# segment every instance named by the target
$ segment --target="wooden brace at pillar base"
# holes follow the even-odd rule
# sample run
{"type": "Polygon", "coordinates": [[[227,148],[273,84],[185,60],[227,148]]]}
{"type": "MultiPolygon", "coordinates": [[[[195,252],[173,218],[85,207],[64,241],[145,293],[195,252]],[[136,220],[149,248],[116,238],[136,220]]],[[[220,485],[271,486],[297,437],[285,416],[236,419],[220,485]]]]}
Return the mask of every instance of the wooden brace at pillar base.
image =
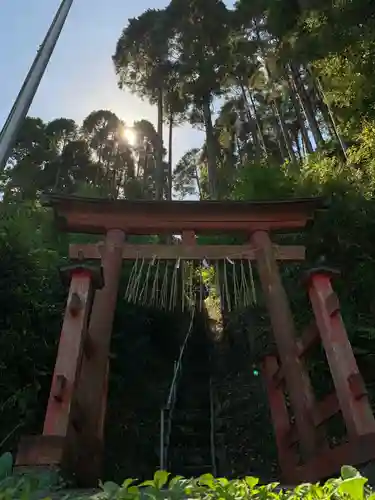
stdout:
{"type": "Polygon", "coordinates": [[[331,278],[338,273],[327,268],[321,267],[310,271],[307,276],[308,291],[322,342],[327,358],[335,387],[337,396],[346,426],[349,439],[356,439],[361,436],[375,433],[375,420],[372,412],[364,383],[358,368],[340,311],[339,299],[332,289],[331,278]]]}
{"type": "Polygon", "coordinates": [[[335,387],[335,392],[313,406],[311,414],[315,429],[324,429],[324,424],[334,415],[341,412],[347,429],[347,442],[331,449],[326,441],[309,459],[298,465],[299,459],[292,447],[299,441],[296,425],[291,424],[286,407],[285,397],[283,389],[285,372],[280,366],[276,357],[266,357],[263,362],[263,371],[268,391],[272,417],[284,480],[294,484],[304,481],[314,482],[338,473],[343,464],[360,465],[375,459],[375,421],[365,387],[354,356],[340,312],[340,302],[331,285],[331,278],[339,273],[324,267],[313,269],[306,274],[305,279],[314,313],[315,321],[303,334],[300,343],[299,356],[304,356],[313,344],[320,340],[324,347],[335,387]]]}
{"type": "Polygon", "coordinates": [[[103,274],[101,268],[81,264],[61,268],[61,277],[64,284],[70,284],[69,291],[52,382],[42,436],[23,437],[20,442],[16,462],[17,468],[40,466],[56,466],[64,470],[70,470],[70,461],[73,457],[75,452],[75,435],[84,424],[84,409],[79,407],[79,403],[76,399],[76,391],[82,355],[87,337],[87,327],[91,311],[95,290],[103,288],[103,274]]]}

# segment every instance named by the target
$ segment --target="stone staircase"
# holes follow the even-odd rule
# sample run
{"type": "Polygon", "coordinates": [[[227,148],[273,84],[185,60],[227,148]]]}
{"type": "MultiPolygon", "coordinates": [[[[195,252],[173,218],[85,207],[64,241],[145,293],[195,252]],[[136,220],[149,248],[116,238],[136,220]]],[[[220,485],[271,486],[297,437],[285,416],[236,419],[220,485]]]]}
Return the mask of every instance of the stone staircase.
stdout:
{"type": "Polygon", "coordinates": [[[214,472],[211,448],[211,415],[210,392],[210,346],[204,327],[198,323],[192,332],[184,355],[182,373],[177,387],[176,404],[173,416],[169,452],[169,470],[174,475],[181,475],[185,477],[197,477],[202,474],[214,472]]]}

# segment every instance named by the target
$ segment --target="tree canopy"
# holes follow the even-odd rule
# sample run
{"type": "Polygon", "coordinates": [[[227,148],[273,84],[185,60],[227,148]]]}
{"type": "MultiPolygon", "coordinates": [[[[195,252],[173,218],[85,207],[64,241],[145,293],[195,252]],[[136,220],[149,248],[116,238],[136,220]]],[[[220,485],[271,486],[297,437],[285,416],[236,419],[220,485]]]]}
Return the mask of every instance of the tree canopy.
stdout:
{"type": "MultiPolygon", "coordinates": [[[[43,411],[65,296],[57,281],[57,267],[67,256],[67,240],[54,231],[49,213],[39,206],[39,197],[42,191],[126,199],[156,199],[185,198],[235,200],[269,200],[321,194],[331,200],[330,210],[319,215],[313,228],[303,238],[310,262],[323,255],[343,273],[336,286],[348,332],[371,397],[375,402],[375,381],[372,370],[375,335],[373,324],[375,305],[370,291],[375,280],[375,251],[372,242],[375,231],[375,19],[373,0],[238,0],[232,9],[220,0],[171,0],[164,9],[150,9],[127,22],[119,36],[112,59],[119,87],[158,107],[158,117],[155,125],[139,116],[133,124],[124,123],[112,110],[93,110],[80,124],[65,116],[49,122],[37,117],[26,118],[4,173],[0,174],[1,201],[0,206],[0,310],[5,312],[0,320],[0,369],[9,374],[6,384],[0,379],[0,427],[4,429],[5,449],[16,439],[18,420],[31,430],[43,411]],[[173,158],[174,129],[183,123],[205,130],[205,142],[197,149],[187,145],[183,158],[173,158]],[[38,401],[38,415],[30,410],[33,401],[38,401]],[[169,138],[163,137],[163,124],[169,126],[169,138]],[[19,366],[33,364],[29,375],[19,366]]],[[[241,398],[250,408],[248,413],[227,417],[229,467],[233,474],[245,474],[244,448],[253,458],[257,474],[272,475],[273,469],[261,458],[263,447],[264,395],[254,389],[246,400],[240,392],[253,351],[250,347],[241,373],[237,370],[220,380],[219,398],[226,409],[241,398]]],[[[151,353],[152,326],[160,320],[166,329],[168,318],[155,319],[155,313],[135,311],[119,297],[118,316],[138,329],[126,346],[122,336],[122,321],[116,323],[114,335],[129,360],[134,344],[143,363],[142,352],[151,353]]],[[[310,321],[311,311],[302,288],[297,287],[301,266],[284,266],[281,272],[293,309],[298,329],[310,321]]],[[[260,328],[234,311],[228,321],[228,337],[235,340],[242,337],[250,343],[260,328]]],[[[316,386],[322,391],[328,382],[320,361],[313,361],[311,371],[317,374],[316,386]]],[[[122,386],[121,372],[132,364],[116,362],[118,395],[122,386]]],[[[251,317],[264,321],[263,299],[251,317]]],[[[146,367],[142,387],[146,387],[154,372],[146,367]]],[[[139,423],[132,413],[129,429],[134,430],[139,423]]],[[[301,242],[301,235],[287,235],[288,240],[301,242]]],[[[164,370],[161,362],[153,371],[164,370]]],[[[239,361],[227,356],[233,366],[239,361]]],[[[124,270],[123,283],[129,277],[124,270]]]]}

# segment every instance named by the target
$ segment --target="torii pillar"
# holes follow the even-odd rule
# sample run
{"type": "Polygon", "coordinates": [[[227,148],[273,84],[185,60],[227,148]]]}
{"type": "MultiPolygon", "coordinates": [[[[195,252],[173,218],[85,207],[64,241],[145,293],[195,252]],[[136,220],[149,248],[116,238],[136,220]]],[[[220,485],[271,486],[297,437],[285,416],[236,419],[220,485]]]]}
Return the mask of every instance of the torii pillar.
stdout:
{"type": "MultiPolygon", "coordinates": [[[[297,430],[301,446],[301,454],[306,460],[315,454],[319,442],[319,438],[312,417],[312,413],[315,402],[310,380],[308,374],[298,353],[298,347],[296,341],[295,326],[287,295],[282,283],[271,240],[267,231],[256,231],[251,235],[251,240],[256,250],[258,272],[269,313],[273,332],[285,378],[296,423],[297,430]]],[[[275,421],[280,421],[280,415],[273,415],[275,421]]],[[[282,431],[286,431],[284,425],[282,431]]]]}
{"type": "Polygon", "coordinates": [[[107,231],[101,257],[104,285],[93,294],[93,280],[91,269],[83,264],[69,268],[71,279],[68,301],[52,383],[49,401],[42,435],[23,438],[20,443],[16,463],[20,469],[38,467],[56,467],[75,476],[78,484],[83,487],[97,484],[101,474],[101,462],[103,447],[103,435],[107,396],[109,367],[108,362],[111,336],[122,264],[122,250],[125,234],[122,230],[111,229],[107,231]]]}
{"type": "Polygon", "coordinates": [[[117,299],[122,263],[122,251],[125,235],[122,230],[112,229],[107,232],[102,252],[101,260],[104,277],[104,287],[96,293],[91,314],[88,333],[88,354],[83,358],[77,392],[77,396],[81,406],[85,410],[84,421],[81,436],[82,442],[79,448],[82,452],[82,456],[76,456],[77,462],[76,468],[80,479],[83,483],[92,484],[100,478],[101,468],[101,461],[103,450],[104,426],[108,388],[109,356],[112,329],[117,299]]]}

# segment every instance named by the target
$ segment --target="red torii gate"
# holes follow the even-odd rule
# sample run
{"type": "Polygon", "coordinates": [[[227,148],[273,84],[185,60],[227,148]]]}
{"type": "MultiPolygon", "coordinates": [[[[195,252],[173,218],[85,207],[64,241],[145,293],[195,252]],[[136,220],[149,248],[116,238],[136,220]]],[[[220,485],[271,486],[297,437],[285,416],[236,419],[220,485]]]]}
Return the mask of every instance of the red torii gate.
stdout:
{"type": "Polygon", "coordinates": [[[73,197],[49,196],[47,202],[54,210],[58,225],[63,231],[105,235],[105,241],[98,245],[71,245],[70,256],[81,261],[62,270],[62,276],[70,286],[50,395],[42,435],[23,438],[20,443],[16,463],[18,467],[57,466],[74,475],[82,485],[93,485],[99,477],[103,442],[103,429],[107,396],[109,347],[121,268],[123,259],[150,258],[156,255],[161,259],[216,260],[229,257],[255,260],[269,312],[278,355],[264,357],[263,374],[266,382],[283,480],[291,484],[303,481],[315,481],[336,473],[343,463],[360,464],[375,458],[375,422],[361,375],[359,371],[341,318],[339,302],[331,286],[332,271],[324,268],[312,269],[305,279],[316,321],[297,339],[288,299],[280,278],[277,260],[304,260],[304,246],[277,246],[272,244],[270,233],[276,230],[302,230],[322,205],[319,199],[265,202],[195,202],[115,201],[73,197]],[[316,402],[303,358],[311,346],[320,340],[323,344],[335,386],[335,393],[320,402],[316,402]],[[349,441],[330,450],[322,426],[329,418],[339,412],[343,414],[349,441]],[[239,232],[249,235],[249,242],[244,245],[196,245],[195,234],[239,232]],[[182,234],[182,245],[136,245],[126,242],[126,236],[136,234],[182,234]],[[291,422],[285,399],[284,387],[288,393],[295,423],[291,422]],[[84,264],[83,259],[101,259],[101,267],[97,268],[84,264]],[[292,447],[299,442],[300,454],[292,447]]]}

